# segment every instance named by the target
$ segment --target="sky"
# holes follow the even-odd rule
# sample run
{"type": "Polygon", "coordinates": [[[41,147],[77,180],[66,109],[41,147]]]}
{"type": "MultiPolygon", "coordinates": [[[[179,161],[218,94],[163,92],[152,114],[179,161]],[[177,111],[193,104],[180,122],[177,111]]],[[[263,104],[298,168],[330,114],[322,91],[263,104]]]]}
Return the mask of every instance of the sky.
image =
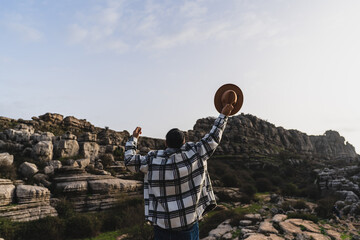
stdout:
{"type": "Polygon", "coordinates": [[[244,103],[240,112],[253,115],[287,129],[297,129],[310,135],[322,135],[327,130],[336,130],[360,152],[360,112],[358,108],[360,83],[360,1],[304,0],[200,0],[196,1],[136,0],[78,0],[46,1],[24,0],[20,1],[0,0],[0,116],[28,119],[49,112],[86,119],[96,126],[132,132],[137,125],[142,127],[144,136],[163,138],[169,129],[177,127],[183,130],[192,129],[197,119],[218,115],[213,103],[214,94],[221,85],[231,83],[238,85],[244,93],[244,103]]]}

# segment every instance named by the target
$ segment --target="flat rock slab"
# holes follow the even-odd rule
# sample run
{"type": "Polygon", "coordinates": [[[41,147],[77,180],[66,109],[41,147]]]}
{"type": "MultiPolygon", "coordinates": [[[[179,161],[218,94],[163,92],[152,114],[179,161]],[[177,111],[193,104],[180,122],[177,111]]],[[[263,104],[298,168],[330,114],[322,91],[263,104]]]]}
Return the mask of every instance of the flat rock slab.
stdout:
{"type": "Polygon", "coordinates": [[[285,239],[274,234],[271,234],[268,236],[261,234],[252,234],[254,235],[250,235],[250,236],[244,239],[249,240],[283,240],[285,239]]]}
{"type": "Polygon", "coordinates": [[[286,235],[291,235],[295,234],[302,233],[302,229],[301,231],[300,227],[296,226],[290,222],[286,221],[282,222],[280,222],[279,225],[282,230],[283,230],[286,235]]]}
{"type": "Polygon", "coordinates": [[[225,220],[225,221],[218,225],[216,229],[214,229],[209,232],[209,236],[212,236],[216,238],[220,238],[221,237],[225,234],[232,231],[233,229],[230,224],[229,225],[230,220],[225,220]]]}
{"type": "Polygon", "coordinates": [[[246,214],[244,217],[245,219],[253,221],[261,221],[262,219],[261,215],[259,214],[246,214]]]}
{"type": "Polygon", "coordinates": [[[321,232],[319,226],[312,222],[312,221],[300,219],[289,219],[284,222],[289,222],[298,227],[302,226],[307,229],[306,230],[310,232],[319,233],[321,232]]]}
{"type": "Polygon", "coordinates": [[[250,220],[241,220],[239,223],[240,226],[247,226],[252,225],[252,221],[250,220]]]}
{"type": "Polygon", "coordinates": [[[278,223],[283,221],[287,219],[287,215],[281,214],[276,214],[272,219],[273,222],[278,223]]]}
{"type": "Polygon", "coordinates": [[[134,191],[142,187],[142,182],[134,180],[127,180],[115,178],[111,178],[109,179],[93,180],[88,182],[89,184],[90,190],[94,193],[104,193],[123,192],[134,191]]]}
{"type": "Polygon", "coordinates": [[[323,235],[323,234],[311,232],[303,232],[303,235],[307,237],[307,239],[323,240],[330,240],[332,239],[328,236],[323,235]]]}
{"type": "Polygon", "coordinates": [[[29,203],[40,202],[49,202],[50,198],[50,192],[47,188],[38,186],[26,185],[20,185],[16,187],[16,196],[19,204],[29,203]]]}
{"type": "Polygon", "coordinates": [[[270,222],[266,221],[262,222],[261,221],[259,228],[259,232],[262,233],[266,234],[273,233],[277,234],[278,233],[278,229],[277,231],[270,222]]]}
{"type": "Polygon", "coordinates": [[[341,240],[341,235],[340,233],[333,230],[328,230],[326,231],[329,236],[333,239],[337,240],[341,240]]]}

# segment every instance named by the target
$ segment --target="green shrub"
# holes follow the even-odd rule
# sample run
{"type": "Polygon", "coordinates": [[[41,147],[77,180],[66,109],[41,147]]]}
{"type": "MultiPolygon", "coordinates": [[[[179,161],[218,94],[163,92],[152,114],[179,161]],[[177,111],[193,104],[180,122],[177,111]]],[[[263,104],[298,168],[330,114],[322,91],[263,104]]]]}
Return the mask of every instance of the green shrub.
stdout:
{"type": "Polygon", "coordinates": [[[59,240],[64,239],[64,222],[60,219],[56,217],[46,217],[35,221],[31,221],[26,223],[22,223],[23,227],[21,235],[23,236],[23,239],[32,240],[46,240],[50,239],[55,240],[59,240]]]}
{"type": "Polygon", "coordinates": [[[153,227],[149,225],[145,224],[141,224],[143,225],[138,225],[133,227],[128,231],[129,237],[125,238],[125,240],[151,240],[154,238],[153,227]]]}
{"type": "Polygon", "coordinates": [[[273,190],[273,186],[271,182],[266,178],[260,178],[256,180],[256,187],[259,192],[266,192],[271,191],[273,190]]]}
{"type": "Polygon", "coordinates": [[[303,200],[300,200],[296,201],[296,202],[292,204],[293,208],[298,209],[304,209],[308,208],[308,207],[304,201],[303,200]]]}
{"type": "Polygon", "coordinates": [[[239,181],[237,175],[233,173],[229,173],[224,175],[221,177],[221,180],[225,187],[238,187],[239,185],[239,181]]]}
{"type": "Polygon", "coordinates": [[[0,237],[1,237],[7,240],[11,240],[15,239],[16,234],[19,230],[18,224],[15,223],[10,221],[10,220],[4,218],[0,218],[0,237]]]}
{"type": "Polygon", "coordinates": [[[316,200],[317,199],[320,197],[320,190],[319,190],[317,185],[313,184],[311,184],[306,187],[306,188],[302,190],[302,193],[303,197],[308,197],[308,198],[316,200]]]}
{"type": "Polygon", "coordinates": [[[253,197],[256,192],[256,187],[254,185],[248,184],[244,184],[246,185],[243,185],[241,189],[242,191],[243,192],[248,195],[248,196],[253,197]]]}
{"type": "Polygon", "coordinates": [[[331,218],[333,215],[333,209],[334,205],[337,200],[335,197],[325,197],[327,198],[320,199],[317,203],[318,205],[316,209],[315,210],[318,216],[322,218],[331,218]]]}
{"type": "Polygon", "coordinates": [[[55,208],[57,210],[59,218],[68,218],[74,215],[75,214],[74,207],[73,203],[72,203],[64,198],[62,198],[57,204],[55,208]]]}
{"type": "Polygon", "coordinates": [[[280,207],[281,207],[281,209],[285,212],[292,210],[293,210],[291,204],[288,202],[283,202],[280,207]]]}
{"type": "Polygon", "coordinates": [[[98,217],[92,214],[77,214],[72,217],[69,218],[66,222],[66,235],[69,237],[74,238],[78,238],[93,237],[100,233],[101,226],[101,222],[98,217]]]}
{"type": "Polygon", "coordinates": [[[291,183],[288,183],[284,185],[282,189],[282,194],[288,196],[297,196],[299,192],[298,193],[298,188],[295,184],[291,183]]]}

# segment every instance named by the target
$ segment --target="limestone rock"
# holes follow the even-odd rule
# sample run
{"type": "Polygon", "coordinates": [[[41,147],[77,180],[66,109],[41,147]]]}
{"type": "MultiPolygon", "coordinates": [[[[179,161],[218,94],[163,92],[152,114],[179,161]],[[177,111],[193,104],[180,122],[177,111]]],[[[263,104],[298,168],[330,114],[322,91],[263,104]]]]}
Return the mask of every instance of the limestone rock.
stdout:
{"type": "Polygon", "coordinates": [[[247,214],[243,217],[246,219],[250,220],[254,222],[261,221],[262,219],[261,215],[256,213],[257,214],[249,213],[251,214],[247,214]]]}
{"type": "Polygon", "coordinates": [[[326,231],[327,235],[329,236],[333,239],[337,240],[341,240],[341,235],[340,233],[330,229],[326,231]]]}
{"type": "Polygon", "coordinates": [[[84,159],[80,159],[76,160],[77,163],[79,167],[83,169],[87,167],[90,163],[90,158],[86,158],[84,159]]]}
{"type": "Polygon", "coordinates": [[[0,205],[0,217],[9,219],[13,221],[20,222],[24,222],[36,220],[49,216],[57,216],[57,211],[47,202],[35,202],[37,203],[18,204],[9,206],[5,206],[1,207],[0,205]]]}
{"type": "Polygon", "coordinates": [[[300,227],[294,225],[290,222],[288,222],[287,220],[283,222],[278,223],[283,232],[288,235],[292,235],[296,234],[295,235],[299,233],[302,233],[301,229],[300,228],[300,227]]]}
{"type": "Polygon", "coordinates": [[[49,161],[49,166],[51,166],[55,169],[58,169],[62,167],[62,165],[61,161],[57,160],[51,160],[53,161],[49,161]]]}
{"type": "Polygon", "coordinates": [[[34,145],[33,148],[33,155],[34,155],[36,159],[43,161],[48,161],[52,160],[53,154],[53,145],[51,141],[41,141],[34,145]]]}
{"type": "Polygon", "coordinates": [[[317,225],[311,221],[307,220],[299,219],[289,219],[285,221],[288,222],[298,227],[303,226],[307,231],[316,233],[320,233],[320,229],[319,229],[318,225],[317,225]]]}
{"type": "Polygon", "coordinates": [[[38,169],[36,165],[32,163],[26,162],[22,163],[19,167],[19,170],[20,172],[23,176],[28,178],[33,176],[34,174],[38,172],[38,169]]]}
{"type": "Polygon", "coordinates": [[[79,138],[78,141],[81,142],[96,142],[97,140],[97,135],[89,132],[87,132],[83,133],[79,138]]]}
{"type": "Polygon", "coordinates": [[[263,234],[256,233],[256,234],[251,235],[244,239],[249,240],[282,240],[285,238],[279,237],[277,235],[271,234],[268,236],[267,236],[263,234]]]}
{"type": "Polygon", "coordinates": [[[51,184],[52,183],[48,181],[49,179],[49,178],[46,174],[38,173],[34,175],[33,178],[37,183],[42,185],[48,188],[50,188],[51,184]]]}
{"type": "Polygon", "coordinates": [[[11,155],[8,153],[0,153],[0,165],[3,164],[10,165],[12,164],[14,159],[13,155],[11,155]]]}
{"type": "Polygon", "coordinates": [[[142,182],[134,180],[127,180],[115,178],[114,178],[109,179],[93,180],[88,182],[89,184],[90,191],[93,193],[111,193],[123,191],[133,191],[142,187],[142,182]]]}
{"type": "Polygon", "coordinates": [[[54,174],[54,167],[50,165],[51,166],[46,166],[44,169],[44,173],[48,175],[50,175],[54,174]]]}
{"type": "Polygon", "coordinates": [[[79,145],[77,141],[73,138],[75,138],[77,137],[71,134],[64,134],[61,139],[56,141],[54,147],[54,151],[57,157],[64,157],[62,158],[69,157],[73,157],[79,154],[79,145]]]}
{"type": "Polygon", "coordinates": [[[36,133],[32,135],[31,135],[30,139],[34,141],[36,143],[43,141],[52,142],[52,141],[54,138],[55,137],[53,133],[49,132],[42,132],[44,133],[39,134],[41,133],[36,133]]]}
{"type": "Polygon", "coordinates": [[[2,206],[7,205],[12,203],[14,195],[15,187],[12,183],[11,180],[5,179],[0,179],[0,206],[2,206]]]}
{"type": "Polygon", "coordinates": [[[61,123],[63,120],[63,115],[54,113],[46,113],[46,114],[39,116],[39,120],[40,119],[46,122],[55,123],[61,123]]]}
{"type": "Polygon", "coordinates": [[[281,214],[276,214],[272,219],[273,222],[278,223],[284,221],[286,218],[287,220],[287,215],[281,214]]]}
{"type": "Polygon", "coordinates": [[[56,184],[56,192],[57,192],[64,194],[78,194],[80,195],[86,193],[88,190],[88,182],[86,181],[76,181],[72,182],[61,182],[56,184]]]}
{"type": "Polygon", "coordinates": [[[44,202],[49,201],[50,197],[50,192],[47,188],[43,187],[27,185],[21,185],[17,186],[16,191],[17,202],[20,204],[38,202],[44,202]]]}
{"type": "Polygon", "coordinates": [[[324,240],[330,240],[332,239],[328,236],[326,236],[324,235],[319,233],[309,232],[305,231],[307,232],[303,232],[303,236],[304,234],[307,238],[308,239],[324,240]]]}
{"type": "Polygon", "coordinates": [[[8,129],[4,131],[4,132],[9,140],[20,143],[29,142],[30,140],[31,132],[33,132],[33,131],[26,129],[18,130],[12,129],[8,129]]]}
{"type": "Polygon", "coordinates": [[[93,161],[99,156],[99,152],[100,148],[98,144],[95,142],[81,142],[80,145],[80,154],[86,158],[90,158],[91,161],[93,161]]]}
{"type": "Polygon", "coordinates": [[[239,225],[242,226],[248,226],[252,224],[252,221],[250,220],[240,220],[239,225]]]}
{"type": "Polygon", "coordinates": [[[220,224],[219,224],[217,228],[212,230],[209,232],[209,236],[216,237],[214,238],[219,238],[225,234],[232,231],[232,228],[230,224],[229,225],[230,220],[225,220],[225,221],[220,224]]]}
{"type": "Polygon", "coordinates": [[[268,234],[272,233],[277,234],[278,232],[269,221],[263,221],[265,222],[261,222],[259,228],[259,232],[261,233],[268,234]]]}

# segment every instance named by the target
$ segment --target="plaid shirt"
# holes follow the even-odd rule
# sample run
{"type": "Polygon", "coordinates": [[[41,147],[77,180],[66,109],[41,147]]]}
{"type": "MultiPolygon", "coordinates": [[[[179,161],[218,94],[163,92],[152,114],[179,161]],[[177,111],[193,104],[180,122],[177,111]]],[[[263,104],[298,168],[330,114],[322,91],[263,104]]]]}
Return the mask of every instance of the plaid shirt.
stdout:
{"type": "Polygon", "coordinates": [[[125,164],[130,171],[137,172],[141,171],[145,174],[144,181],[145,219],[164,229],[181,230],[186,229],[204,216],[204,214],[216,206],[216,202],[207,168],[207,161],[218,145],[220,141],[227,122],[228,117],[220,113],[209,133],[204,136],[198,143],[187,142],[180,149],[168,148],[164,150],[150,151],[147,155],[143,156],[136,154],[137,144],[137,138],[131,137],[125,146],[125,164]]]}

